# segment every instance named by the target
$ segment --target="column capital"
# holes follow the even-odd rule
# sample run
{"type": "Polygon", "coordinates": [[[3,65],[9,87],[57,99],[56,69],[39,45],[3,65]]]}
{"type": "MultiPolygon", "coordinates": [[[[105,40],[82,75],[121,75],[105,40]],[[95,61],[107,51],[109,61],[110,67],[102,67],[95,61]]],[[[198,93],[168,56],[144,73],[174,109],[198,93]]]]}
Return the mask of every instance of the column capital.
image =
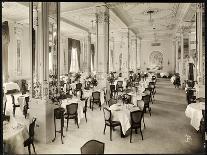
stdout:
{"type": "Polygon", "coordinates": [[[95,12],[96,16],[96,22],[100,24],[106,22],[106,23],[109,22],[109,9],[105,6],[97,6],[96,9],[96,14],[95,12]]]}

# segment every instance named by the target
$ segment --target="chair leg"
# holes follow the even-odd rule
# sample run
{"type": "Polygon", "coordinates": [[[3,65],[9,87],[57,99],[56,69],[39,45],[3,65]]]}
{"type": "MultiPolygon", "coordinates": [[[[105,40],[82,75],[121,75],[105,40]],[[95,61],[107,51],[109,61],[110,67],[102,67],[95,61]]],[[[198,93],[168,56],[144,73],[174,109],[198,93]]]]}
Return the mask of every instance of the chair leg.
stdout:
{"type": "Polygon", "coordinates": [[[30,145],[29,143],[28,148],[29,155],[31,155],[31,152],[30,145]]]}
{"type": "Polygon", "coordinates": [[[78,119],[76,116],[76,122],[79,129],[78,119]]]}
{"type": "Polygon", "coordinates": [[[86,124],[87,122],[86,111],[85,113],[85,116],[86,124]]]}
{"type": "Polygon", "coordinates": [[[66,131],[68,131],[68,127],[69,119],[67,119],[67,126],[66,131]]]}
{"type": "Polygon", "coordinates": [[[112,127],[110,125],[110,139],[112,142],[112,127]]]}
{"type": "Polygon", "coordinates": [[[151,117],[151,108],[148,108],[150,115],[151,117]]]}
{"type": "Polygon", "coordinates": [[[144,115],[143,113],[143,118],[144,128],[146,128],[144,120],[144,115]]]}
{"type": "Polygon", "coordinates": [[[140,131],[142,138],[143,141],[143,135],[141,130],[141,126],[140,128],[140,131]]]}
{"type": "Polygon", "coordinates": [[[131,144],[132,136],[132,129],[131,127],[130,138],[130,142],[131,144]]]}
{"type": "Polygon", "coordinates": [[[105,125],[104,129],[104,133],[105,135],[106,124],[105,125]]]}
{"type": "Polygon", "coordinates": [[[36,153],[34,143],[32,142],[33,149],[36,155],[36,153]]]}
{"type": "Polygon", "coordinates": [[[15,117],[15,112],[16,108],[14,106],[13,108],[13,117],[15,117]]]}

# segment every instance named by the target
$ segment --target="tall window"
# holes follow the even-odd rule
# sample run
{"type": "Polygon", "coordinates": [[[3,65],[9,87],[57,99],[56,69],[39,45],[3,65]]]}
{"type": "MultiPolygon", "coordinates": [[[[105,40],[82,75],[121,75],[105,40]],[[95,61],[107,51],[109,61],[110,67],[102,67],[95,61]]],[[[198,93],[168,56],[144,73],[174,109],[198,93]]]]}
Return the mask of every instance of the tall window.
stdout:
{"type": "Polygon", "coordinates": [[[71,57],[71,61],[70,72],[78,72],[79,70],[78,59],[77,52],[77,48],[72,48],[71,57]]]}

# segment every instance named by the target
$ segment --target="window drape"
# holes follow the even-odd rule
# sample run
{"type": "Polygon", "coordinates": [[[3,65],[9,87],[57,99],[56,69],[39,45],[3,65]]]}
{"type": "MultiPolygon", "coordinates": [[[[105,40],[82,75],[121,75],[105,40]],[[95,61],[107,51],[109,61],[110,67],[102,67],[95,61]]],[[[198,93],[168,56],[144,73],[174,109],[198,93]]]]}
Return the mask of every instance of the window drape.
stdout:
{"type": "Polygon", "coordinates": [[[2,49],[3,53],[2,51],[3,59],[3,78],[4,82],[8,82],[9,75],[8,74],[8,45],[10,41],[9,28],[8,21],[4,21],[2,24],[2,42],[3,44],[2,49]]]}
{"type": "Polygon", "coordinates": [[[73,38],[68,38],[68,62],[69,60],[68,67],[69,71],[67,72],[70,72],[70,70],[72,59],[71,60],[72,54],[72,49],[76,49],[74,50],[77,51],[77,55],[78,67],[80,70],[80,59],[81,49],[81,45],[79,40],[71,39],[73,38]]]}

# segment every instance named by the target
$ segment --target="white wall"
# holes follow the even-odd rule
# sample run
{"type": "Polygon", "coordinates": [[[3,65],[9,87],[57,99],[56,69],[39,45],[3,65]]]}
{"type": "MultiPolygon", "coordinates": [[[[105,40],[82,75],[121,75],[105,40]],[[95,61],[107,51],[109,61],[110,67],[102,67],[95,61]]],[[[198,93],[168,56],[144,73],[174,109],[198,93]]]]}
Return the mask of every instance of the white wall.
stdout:
{"type": "Polygon", "coordinates": [[[161,44],[160,46],[151,46],[151,43],[154,41],[148,41],[142,40],[141,45],[141,55],[140,53],[141,59],[140,57],[141,63],[141,69],[144,70],[148,67],[150,63],[149,61],[149,57],[151,53],[151,52],[156,51],[160,51],[163,55],[163,67],[162,71],[172,73],[174,73],[174,69],[175,63],[174,58],[175,60],[175,53],[173,45],[173,43],[172,39],[168,39],[159,41],[161,44]],[[168,59],[170,63],[168,66],[168,59]],[[145,62],[145,66],[144,64],[145,62]]]}
{"type": "Polygon", "coordinates": [[[31,77],[31,69],[30,64],[31,66],[30,60],[30,56],[31,56],[30,52],[29,41],[29,26],[27,25],[17,25],[12,22],[9,21],[9,22],[10,42],[8,48],[8,67],[9,77],[9,81],[12,81],[22,79],[30,79],[31,77]],[[21,61],[21,75],[17,75],[17,39],[20,39],[21,41],[21,55],[20,53],[21,61]],[[16,31],[20,31],[15,34],[15,28],[16,26],[18,30],[16,31]]]}

